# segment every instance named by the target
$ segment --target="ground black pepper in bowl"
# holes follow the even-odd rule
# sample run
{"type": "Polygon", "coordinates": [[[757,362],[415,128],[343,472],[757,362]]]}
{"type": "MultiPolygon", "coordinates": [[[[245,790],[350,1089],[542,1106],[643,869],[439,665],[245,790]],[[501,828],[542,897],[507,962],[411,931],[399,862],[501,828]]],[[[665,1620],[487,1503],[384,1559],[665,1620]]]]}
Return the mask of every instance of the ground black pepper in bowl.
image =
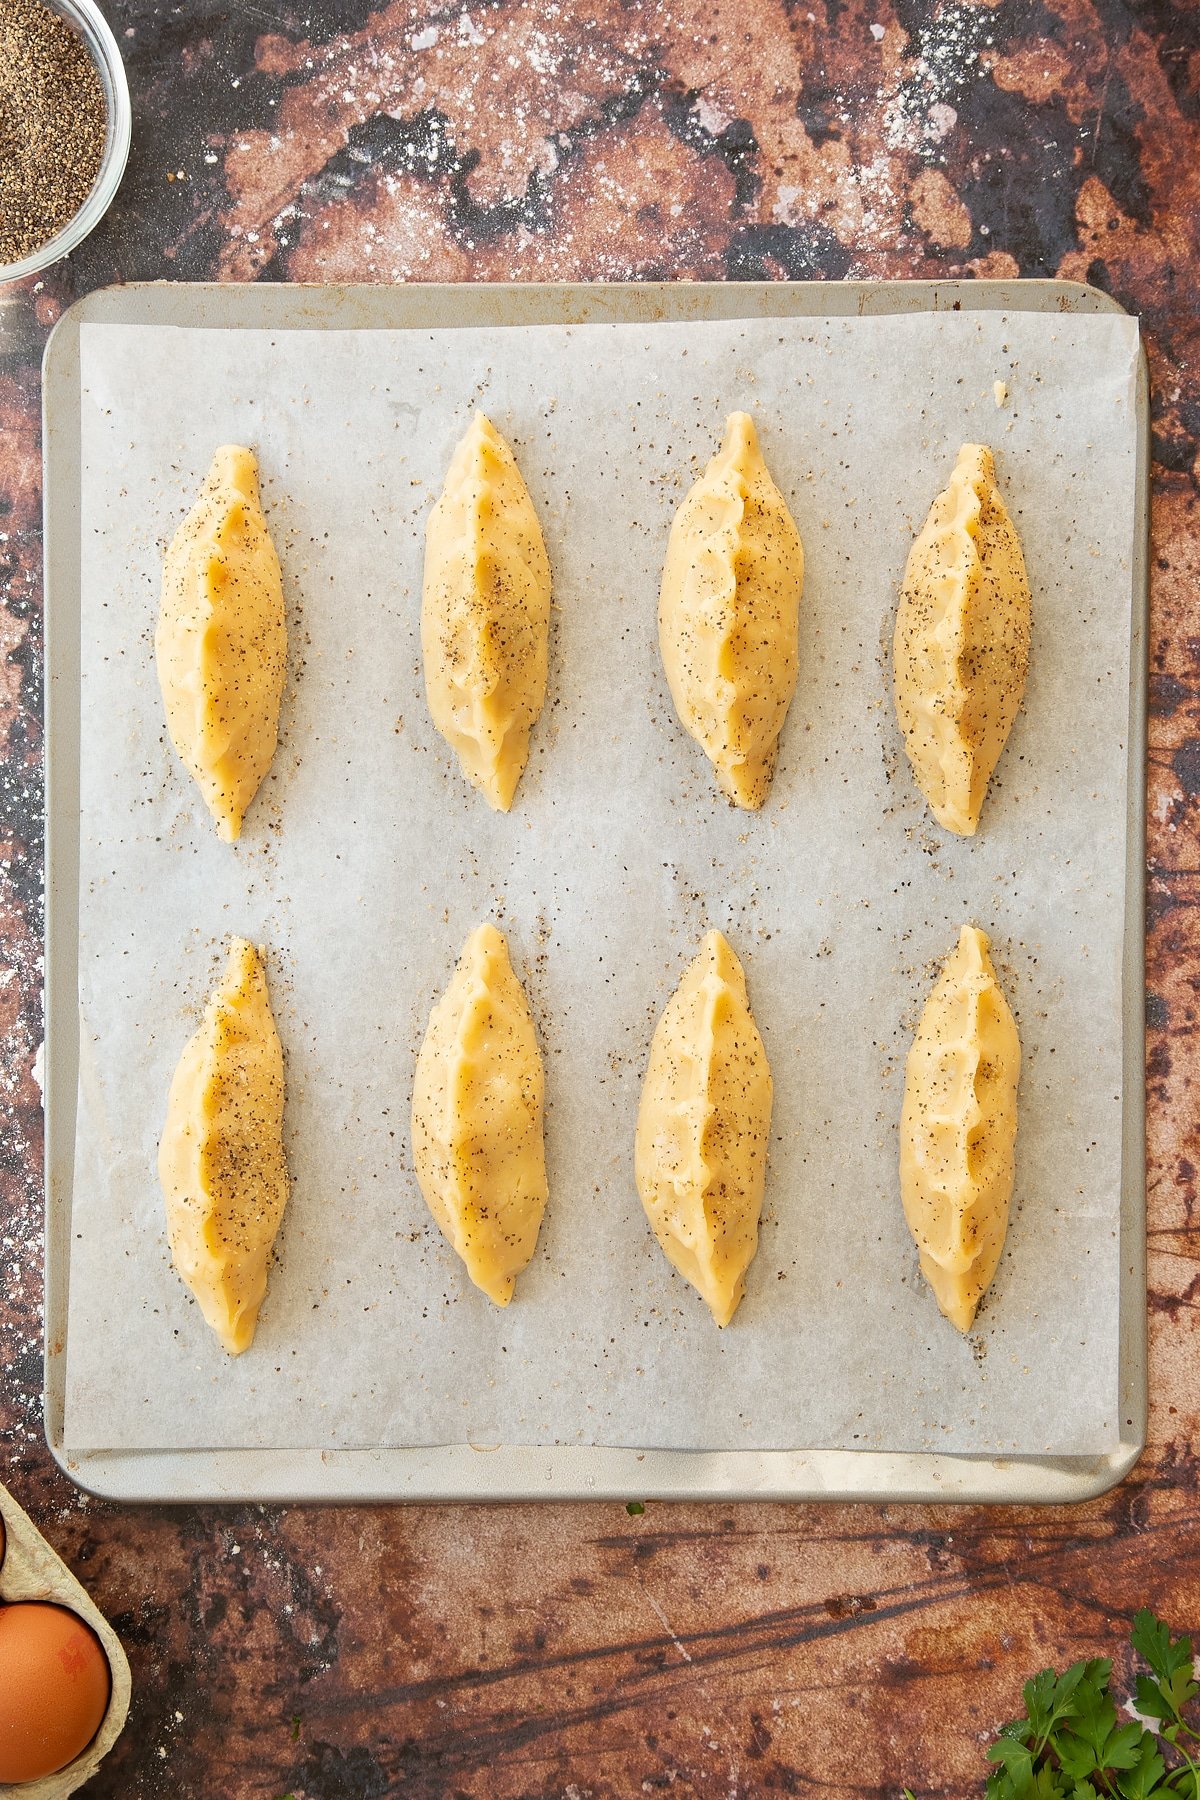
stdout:
{"type": "Polygon", "coordinates": [[[31,256],[67,224],[82,207],[99,173],[106,145],[107,109],[100,75],[84,42],[66,21],[41,0],[0,0],[0,266],[31,256]]]}

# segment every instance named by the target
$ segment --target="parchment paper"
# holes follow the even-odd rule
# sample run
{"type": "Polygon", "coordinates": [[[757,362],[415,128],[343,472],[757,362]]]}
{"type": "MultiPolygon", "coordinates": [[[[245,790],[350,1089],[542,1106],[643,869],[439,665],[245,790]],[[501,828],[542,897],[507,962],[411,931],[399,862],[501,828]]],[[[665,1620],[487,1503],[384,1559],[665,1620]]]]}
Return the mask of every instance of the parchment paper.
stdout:
{"type": "Polygon", "coordinates": [[[1107,1452],[1117,1441],[1121,980],[1137,326],[1123,318],[948,314],[899,318],[321,334],[83,327],[81,1067],[70,1281],[66,1444],[81,1448],[583,1443],[647,1447],[850,1447],[1073,1454],[1107,1452]],[[656,592],[671,516],[737,407],[749,407],[806,546],[800,678],[770,799],[760,816],[731,810],[672,712],[657,651],[656,592]],[[916,792],[893,718],[886,651],[906,551],[963,440],[990,441],[1027,556],[1035,607],[1032,678],[975,841],[941,833],[916,792]],[[424,706],[418,632],[424,517],[476,405],[512,440],[543,523],[556,586],[549,699],[511,816],[496,816],[464,782],[424,706]],[[653,1244],[633,1187],[631,1143],[654,1019],[710,924],[722,928],[743,958],[777,1093],[761,1245],[741,1311],[723,1334],[653,1244]],[[262,942],[288,1065],[287,1141],[294,1187],[253,1349],[228,1360],[171,1268],[154,1162],[170,1075],[220,969],[230,931],[262,942]],[[532,1000],[546,1063],[550,1200],[536,1256],[505,1312],[478,1295],[430,1221],[412,1174],[408,1127],[413,1062],[430,1011],[472,926],[500,923],[532,1000]],[[277,762],[234,849],[222,844],[166,737],[152,653],[161,554],[221,442],[255,446],[289,602],[290,677],[277,762]],[[899,1204],[895,1161],[904,1054],[937,965],[966,919],[987,928],[1024,1043],[1015,1203],[1004,1260],[970,1339],[943,1322],[921,1277],[899,1204]]]}

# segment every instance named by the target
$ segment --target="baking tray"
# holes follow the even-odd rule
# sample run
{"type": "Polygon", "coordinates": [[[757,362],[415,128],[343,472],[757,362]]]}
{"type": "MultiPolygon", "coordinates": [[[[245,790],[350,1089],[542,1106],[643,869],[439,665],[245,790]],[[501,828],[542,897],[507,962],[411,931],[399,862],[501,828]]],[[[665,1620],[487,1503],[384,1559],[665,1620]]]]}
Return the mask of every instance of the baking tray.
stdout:
{"type": "Polygon", "coordinates": [[[688,1452],[581,1447],[193,1450],[66,1453],[63,1443],[69,1265],[78,1045],[77,991],[80,649],[80,435],[79,328],[88,322],[238,328],[351,330],[820,316],[875,316],[935,310],[1091,313],[1122,310],[1108,297],[1080,283],[1040,282],[543,285],[316,286],[139,284],[92,293],[65,313],[46,348],[44,388],[46,647],[46,1317],[45,1418],[49,1447],[71,1479],[105,1497],[124,1501],[631,1499],[899,1500],[1010,1503],[1081,1501],[1109,1489],[1130,1470],[1144,1446],[1146,1418],[1144,1030],[1144,889],[1149,387],[1144,351],[1138,366],[1136,535],[1132,585],[1123,994],[1123,1096],[1118,1448],[1103,1457],[990,1457],[850,1450],[688,1452]]]}

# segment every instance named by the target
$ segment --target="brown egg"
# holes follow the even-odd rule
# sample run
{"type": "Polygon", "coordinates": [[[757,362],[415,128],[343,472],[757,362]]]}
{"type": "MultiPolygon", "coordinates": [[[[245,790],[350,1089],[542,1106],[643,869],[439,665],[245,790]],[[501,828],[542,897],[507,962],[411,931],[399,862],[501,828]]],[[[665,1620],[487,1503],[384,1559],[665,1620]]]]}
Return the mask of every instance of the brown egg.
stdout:
{"type": "Polygon", "coordinates": [[[0,1784],[31,1781],[64,1768],[88,1746],[102,1723],[109,1701],[111,1678],[107,1659],[96,1635],[78,1616],[64,1607],[36,1602],[16,1602],[0,1608],[0,1784]]]}

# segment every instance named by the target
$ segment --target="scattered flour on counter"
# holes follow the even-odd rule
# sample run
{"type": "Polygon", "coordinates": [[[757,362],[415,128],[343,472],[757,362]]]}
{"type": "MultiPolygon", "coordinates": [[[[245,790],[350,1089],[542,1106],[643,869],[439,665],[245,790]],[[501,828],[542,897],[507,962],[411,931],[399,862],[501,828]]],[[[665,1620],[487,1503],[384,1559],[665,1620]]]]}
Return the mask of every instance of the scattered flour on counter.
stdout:
{"type": "Polygon", "coordinates": [[[714,137],[719,137],[732,121],[729,114],[717,106],[705,95],[701,95],[693,106],[693,115],[704,130],[714,137]]]}

